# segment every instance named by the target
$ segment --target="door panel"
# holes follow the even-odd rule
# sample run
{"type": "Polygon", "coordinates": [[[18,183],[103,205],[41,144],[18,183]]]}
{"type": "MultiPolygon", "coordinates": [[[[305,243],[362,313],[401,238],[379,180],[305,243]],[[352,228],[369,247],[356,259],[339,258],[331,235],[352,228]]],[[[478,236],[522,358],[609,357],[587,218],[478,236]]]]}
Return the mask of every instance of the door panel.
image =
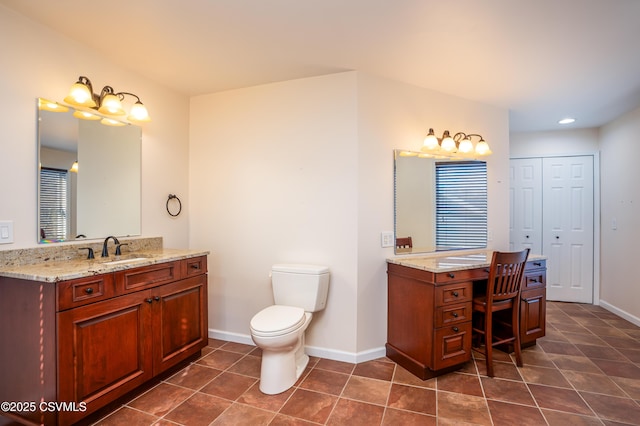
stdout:
{"type": "Polygon", "coordinates": [[[552,300],[586,303],[593,303],[593,294],[594,203],[593,156],[543,158],[543,253],[549,257],[548,268],[548,286],[547,299],[552,300]]]}
{"type": "Polygon", "coordinates": [[[510,250],[517,251],[529,248],[532,253],[542,254],[542,163],[540,158],[532,158],[530,159],[513,159],[510,163],[510,173],[511,177],[510,188],[511,219],[510,224],[510,250]]]}

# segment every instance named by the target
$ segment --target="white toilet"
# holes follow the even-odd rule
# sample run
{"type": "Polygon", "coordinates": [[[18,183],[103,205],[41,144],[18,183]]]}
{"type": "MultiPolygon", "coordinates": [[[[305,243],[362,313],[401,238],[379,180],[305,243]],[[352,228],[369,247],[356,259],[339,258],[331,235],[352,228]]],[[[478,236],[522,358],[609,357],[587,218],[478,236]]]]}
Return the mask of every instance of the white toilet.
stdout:
{"type": "Polygon", "coordinates": [[[272,267],[271,275],[275,304],[260,311],[250,321],[251,336],[256,345],[262,349],[260,389],[264,394],[277,394],[285,391],[294,385],[308,364],[309,358],[304,351],[304,334],[312,318],[312,313],[325,309],[330,276],[329,268],[325,266],[298,264],[277,264],[272,267]]]}

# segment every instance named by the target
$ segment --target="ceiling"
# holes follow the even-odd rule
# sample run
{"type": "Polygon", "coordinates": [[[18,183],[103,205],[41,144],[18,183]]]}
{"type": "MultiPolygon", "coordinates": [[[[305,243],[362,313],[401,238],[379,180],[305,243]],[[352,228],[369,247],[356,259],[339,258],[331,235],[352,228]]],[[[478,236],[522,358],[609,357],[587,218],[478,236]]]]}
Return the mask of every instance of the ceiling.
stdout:
{"type": "Polygon", "coordinates": [[[640,0],[235,0],[111,0],[107,2],[80,0],[0,0],[4,5],[100,52],[105,58],[188,96],[349,70],[358,70],[510,110],[510,131],[531,131],[559,129],[558,119],[572,115],[577,121],[569,127],[597,127],[640,105],[640,0]],[[107,23],[117,29],[116,38],[112,31],[101,31],[107,23]]]}

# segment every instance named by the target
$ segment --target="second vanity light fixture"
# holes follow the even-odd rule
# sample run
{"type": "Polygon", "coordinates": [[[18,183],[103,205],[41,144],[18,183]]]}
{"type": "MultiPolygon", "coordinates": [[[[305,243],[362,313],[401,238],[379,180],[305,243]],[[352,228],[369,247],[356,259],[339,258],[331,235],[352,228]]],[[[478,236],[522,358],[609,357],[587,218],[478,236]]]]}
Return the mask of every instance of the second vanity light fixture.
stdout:
{"type": "Polygon", "coordinates": [[[430,128],[428,134],[425,139],[421,151],[424,153],[431,154],[435,156],[456,157],[469,157],[490,155],[492,152],[488,144],[480,134],[467,134],[463,132],[459,132],[451,136],[449,131],[445,130],[441,138],[439,138],[434,134],[434,130],[430,128]],[[477,143],[472,141],[473,138],[478,138],[477,143]]]}
{"type": "MultiPolygon", "coordinates": [[[[90,120],[96,120],[102,118],[91,113],[91,110],[95,110],[104,115],[118,118],[127,114],[122,104],[126,94],[136,98],[136,102],[131,108],[127,119],[132,122],[148,122],[150,119],[148,112],[138,96],[129,92],[117,92],[110,86],[104,86],[99,95],[94,93],[91,81],[86,77],[80,76],[75,84],[72,85],[68,96],[64,98],[65,102],[71,105],[86,108],[85,110],[76,111],[73,115],[78,118],[90,120]]],[[[115,125],[109,122],[119,122],[108,118],[104,118],[102,123],[115,125]]]]}

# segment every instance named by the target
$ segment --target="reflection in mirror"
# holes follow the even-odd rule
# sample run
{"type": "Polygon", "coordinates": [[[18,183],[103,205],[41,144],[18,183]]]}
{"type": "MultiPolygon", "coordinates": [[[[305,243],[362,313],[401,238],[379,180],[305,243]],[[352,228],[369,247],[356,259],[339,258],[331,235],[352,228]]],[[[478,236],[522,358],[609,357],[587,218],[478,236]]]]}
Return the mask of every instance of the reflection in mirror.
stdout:
{"type": "Polygon", "coordinates": [[[487,189],[486,162],[473,160],[437,159],[408,151],[394,150],[394,158],[395,250],[395,254],[412,253],[422,253],[458,249],[485,248],[487,243],[487,189]]]}
{"type": "Polygon", "coordinates": [[[109,235],[124,236],[140,235],[141,163],[141,129],[137,126],[122,122],[117,126],[103,124],[99,121],[82,120],[75,117],[73,108],[63,107],[61,112],[40,107],[38,111],[38,242],[43,243],[58,242],[82,238],[103,238],[109,235]]]}

